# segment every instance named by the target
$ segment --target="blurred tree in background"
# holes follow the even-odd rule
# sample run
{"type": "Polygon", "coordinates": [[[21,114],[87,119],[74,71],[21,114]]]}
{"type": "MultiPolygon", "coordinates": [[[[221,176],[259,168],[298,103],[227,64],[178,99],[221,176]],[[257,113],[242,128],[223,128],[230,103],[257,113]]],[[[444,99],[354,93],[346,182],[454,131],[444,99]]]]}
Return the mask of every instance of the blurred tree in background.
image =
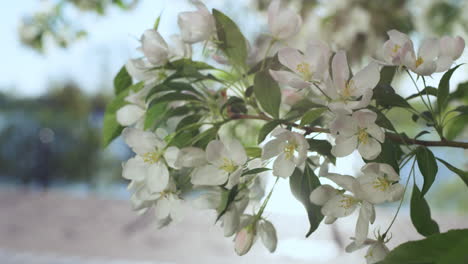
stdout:
{"type": "Polygon", "coordinates": [[[0,175],[3,179],[26,184],[34,182],[47,188],[52,181],[96,183],[95,176],[104,171],[109,179],[120,179],[118,170],[119,166],[118,160],[101,148],[100,139],[102,117],[107,98],[101,95],[89,96],[85,95],[78,86],[72,83],[67,83],[60,86],[55,86],[46,94],[38,98],[17,98],[0,93],[0,140],[2,147],[0,151],[0,175]]]}

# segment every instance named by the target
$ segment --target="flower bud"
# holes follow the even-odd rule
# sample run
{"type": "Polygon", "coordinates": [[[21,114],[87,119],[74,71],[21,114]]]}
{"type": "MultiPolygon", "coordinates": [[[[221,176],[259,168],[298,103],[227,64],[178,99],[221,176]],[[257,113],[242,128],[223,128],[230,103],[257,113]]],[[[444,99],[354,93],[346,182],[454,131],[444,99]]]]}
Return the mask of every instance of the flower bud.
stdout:
{"type": "Polygon", "coordinates": [[[240,256],[241,256],[245,254],[249,251],[253,244],[255,237],[255,233],[254,224],[248,226],[241,229],[237,234],[235,238],[235,252],[240,256]]]}
{"type": "Polygon", "coordinates": [[[276,231],[272,223],[268,221],[264,220],[264,221],[259,222],[258,228],[260,237],[261,237],[262,242],[267,249],[271,252],[273,253],[276,249],[277,245],[277,236],[276,231]]]}
{"type": "Polygon", "coordinates": [[[382,241],[378,241],[375,243],[371,244],[365,256],[367,263],[368,264],[372,264],[377,263],[384,259],[387,255],[389,252],[389,250],[382,241]]]}

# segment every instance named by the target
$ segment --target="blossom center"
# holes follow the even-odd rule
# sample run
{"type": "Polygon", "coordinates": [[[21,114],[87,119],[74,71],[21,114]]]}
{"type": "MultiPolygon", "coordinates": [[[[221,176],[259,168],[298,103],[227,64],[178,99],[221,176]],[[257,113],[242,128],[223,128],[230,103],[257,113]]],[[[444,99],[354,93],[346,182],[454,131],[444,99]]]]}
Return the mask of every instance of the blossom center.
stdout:
{"type": "Polygon", "coordinates": [[[307,81],[311,79],[313,74],[310,68],[310,64],[306,63],[307,62],[303,62],[299,64],[298,64],[296,68],[297,71],[303,74],[303,79],[307,81]]]}
{"type": "Polygon", "coordinates": [[[381,191],[386,191],[391,186],[391,182],[386,179],[382,177],[378,177],[373,183],[373,188],[377,189],[381,191]]]}
{"type": "Polygon", "coordinates": [[[401,47],[401,46],[397,44],[396,43],[392,49],[392,52],[395,53],[397,53],[401,47]]]}
{"type": "Polygon", "coordinates": [[[237,167],[232,160],[225,158],[223,159],[223,163],[219,168],[229,173],[230,173],[234,172],[237,168],[237,167]]]}
{"type": "Polygon", "coordinates": [[[358,138],[359,142],[363,143],[364,144],[368,143],[369,137],[368,133],[367,133],[365,128],[359,128],[358,132],[357,135],[358,133],[358,138]]]}
{"type": "Polygon", "coordinates": [[[353,80],[350,80],[346,82],[344,89],[342,93],[342,94],[344,98],[348,98],[351,97],[352,94],[355,89],[355,85],[353,80]]]}
{"type": "Polygon", "coordinates": [[[345,208],[343,209],[348,209],[355,205],[357,201],[354,197],[348,196],[344,196],[343,199],[340,200],[340,207],[345,208]]]}
{"type": "Polygon", "coordinates": [[[424,61],[422,57],[418,57],[415,63],[415,67],[417,68],[418,67],[422,64],[424,63],[424,61]]]}
{"type": "Polygon", "coordinates": [[[156,152],[148,152],[142,155],[142,157],[144,162],[147,163],[152,164],[156,163],[160,160],[161,156],[161,155],[156,152]]]}
{"type": "Polygon", "coordinates": [[[295,149],[296,151],[297,145],[294,143],[291,143],[287,144],[284,148],[284,152],[286,156],[286,159],[291,159],[294,155],[295,149]]]}

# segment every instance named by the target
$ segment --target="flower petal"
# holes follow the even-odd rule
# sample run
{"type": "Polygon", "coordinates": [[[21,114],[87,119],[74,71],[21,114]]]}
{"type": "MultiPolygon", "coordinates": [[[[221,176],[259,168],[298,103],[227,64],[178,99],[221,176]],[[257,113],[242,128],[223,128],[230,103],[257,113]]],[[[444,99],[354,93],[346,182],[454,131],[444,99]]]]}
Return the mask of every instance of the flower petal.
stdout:
{"type": "Polygon", "coordinates": [[[145,110],[138,106],[133,104],[128,104],[119,109],[116,113],[116,118],[118,123],[123,126],[130,126],[134,124],[145,114],[145,110]]]}
{"type": "Polygon", "coordinates": [[[373,138],[368,138],[366,142],[360,142],[358,148],[358,150],[360,154],[364,159],[368,160],[372,160],[374,159],[380,154],[381,150],[381,146],[379,142],[373,138]]]}
{"type": "Polygon", "coordinates": [[[193,171],[191,180],[192,184],[197,185],[204,185],[208,186],[221,185],[225,183],[228,179],[228,174],[226,171],[219,169],[219,168],[212,165],[206,165],[199,168],[197,168],[193,171]]]}
{"type": "Polygon", "coordinates": [[[351,95],[354,96],[358,97],[364,94],[367,90],[372,89],[376,86],[379,81],[380,77],[379,67],[374,63],[370,63],[364,68],[360,71],[355,74],[352,79],[353,80],[355,89],[352,91],[351,95]]]}
{"type": "Polygon", "coordinates": [[[345,84],[348,80],[350,75],[346,55],[347,54],[343,51],[338,51],[333,58],[332,63],[332,71],[333,79],[335,87],[339,89],[340,90],[345,88],[345,84]]]}
{"type": "Polygon", "coordinates": [[[135,156],[127,161],[123,166],[123,169],[122,174],[123,178],[130,180],[141,181],[141,180],[145,179],[147,171],[147,167],[145,163],[141,157],[137,156],[135,156]]]}
{"type": "Polygon", "coordinates": [[[298,89],[304,89],[310,87],[310,84],[302,79],[297,75],[293,73],[288,71],[284,71],[280,70],[280,71],[269,70],[270,74],[274,80],[281,84],[289,85],[291,87],[298,89]]]}
{"type": "Polygon", "coordinates": [[[162,141],[158,139],[156,135],[150,132],[144,131],[140,129],[128,127],[123,130],[122,135],[124,140],[127,144],[133,151],[139,155],[143,155],[150,152],[154,152],[156,147],[162,145],[162,141]]]}
{"type": "Polygon", "coordinates": [[[309,197],[310,201],[314,204],[321,206],[322,206],[333,197],[339,193],[336,189],[329,185],[325,184],[318,187],[312,191],[309,197]]]}
{"type": "Polygon", "coordinates": [[[281,64],[285,65],[287,67],[291,70],[299,74],[301,74],[298,70],[297,68],[299,64],[300,64],[306,61],[304,57],[298,50],[291,48],[283,48],[278,51],[278,58],[281,64]]]}
{"type": "Polygon", "coordinates": [[[439,54],[439,42],[437,39],[433,38],[428,38],[423,40],[418,51],[418,56],[424,59],[424,61],[433,61],[439,54]]]}
{"type": "Polygon", "coordinates": [[[273,175],[284,178],[286,178],[292,175],[296,166],[294,162],[290,159],[286,159],[286,157],[285,153],[281,153],[276,159],[274,162],[273,167],[273,175]]]}
{"type": "Polygon", "coordinates": [[[148,172],[146,181],[149,189],[154,192],[160,192],[164,190],[167,186],[169,182],[169,172],[167,166],[161,161],[160,161],[153,164],[148,167],[148,172]]]}
{"type": "Polygon", "coordinates": [[[264,221],[259,222],[258,228],[259,234],[264,245],[271,253],[275,251],[277,246],[277,236],[275,228],[272,223],[266,220],[262,220],[264,221]]]}
{"type": "Polygon", "coordinates": [[[213,140],[208,143],[208,144],[206,148],[206,158],[208,162],[212,163],[217,165],[222,163],[222,158],[226,156],[222,155],[227,152],[226,151],[224,144],[219,140],[213,140]]]}
{"type": "Polygon", "coordinates": [[[167,61],[168,57],[168,45],[162,37],[156,30],[152,29],[147,29],[144,33],[141,39],[142,45],[142,50],[145,56],[151,64],[155,66],[159,66],[163,64],[167,61]]]}
{"type": "Polygon", "coordinates": [[[280,154],[284,148],[285,144],[287,144],[283,141],[278,139],[274,139],[266,143],[262,150],[262,160],[266,160],[276,156],[280,154]]]}
{"type": "Polygon", "coordinates": [[[356,136],[346,137],[340,135],[336,137],[335,144],[332,148],[331,153],[336,157],[343,157],[348,155],[352,153],[356,148],[358,144],[357,138],[356,136]]]}
{"type": "Polygon", "coordinates": [[[170,213],[171,209],[171,205],[168,199],[164,197],[161,198],[157,200],[155,207],[155,215],[157,219],[164,219],[168,217],[170,213]]]}

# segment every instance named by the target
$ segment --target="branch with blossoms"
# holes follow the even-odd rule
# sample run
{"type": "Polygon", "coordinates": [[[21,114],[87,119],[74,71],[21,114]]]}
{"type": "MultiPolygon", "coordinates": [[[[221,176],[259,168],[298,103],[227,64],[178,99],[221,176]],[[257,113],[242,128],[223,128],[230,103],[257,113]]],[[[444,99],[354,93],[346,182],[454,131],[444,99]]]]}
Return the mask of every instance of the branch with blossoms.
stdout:
{"type": "Polygon", "coordinates": [[[347,253],[367,246],[366,262],[373,263],[434,262],[440,258],[456,256],[465,252],[454,250],[448,256],[438,253],[431,258],[414,249],[419,247],[426,251],[435,246],[456,244],[468,231],[459,230],[440,233],[438,224],[431,218],[429,205],[424,197],[434,183],[440,162],[457,175],[468,185],[468,173],[433,155],[430,147],[440,146],[467,149],[468,143],[453,140],[467,124],[467,106],[459,103],[466,93],[460,87],[450,94],[449,82],[453,72],[461,66],[451,67],[464,51],[464,40],[458,36],[424,40],[416,53],[409,37],[395,30],[388,31],[389,39],[383,46],[380,57],[353,74],[344,51],[335,51],[319,40],[310,40],[304,52],[281,44],[298,33],[302,23],[300,16],[274,0],[267,11],[271,40],[261,59],[256,48],[251,46],[235,22],[218,10],[209,11],[200,1],[193,1],[197,10],[179,13],[178,20],[181,34],[170,36],[170,43],[158,31],[159,17],[153,28],[146,30],[141,38],[142,57],[129,60],[121,69],[114,80],[116,98],[107,106],[102,137],[106,145],[120,135],[136,155],[123,164],[122,176],[129,181],[132,205],[138,213],[154,213],[156,224],[161,227],[181,220],[187,207],[216,211],[216,223],[220,223],[225,237],[234,237],[235,253],[245,255],[259,237],[270,253],[275,251],[278,241],[274,225],[263,214],[278,180],[288,180],[293,194],[305,208],[310,226],[305,236],[310,236],[322,222],[329,224],[358,211],[355,234],[346,249],[347,253]],[[427,239],[405,243],[391,251],[387,247],[393,224],[398,215],[411,178],[413,182],[410,206],[411,219],[416,230],[427,239]],[[394,107],[407,111],[415,122],[423,121],[428,128],[412,138],[397,129],[387,115],[394,107]],[[351,155],[356,149],[366,164],[357,176],[336,174],[329,171],[329,165],[337,163],[335,159],[351,155]],[[372,226],[377,231],[375,206],[387,203],[400,203],[393,219],[384,232],[368,232],[372,226]],[[393,76],[407,73],[414,83],[415,93],[405,99],[392,88],[393,76]],[[192,48],[201,42],[207,62],[192,60],[192,48]],[[436,72],[445,72],[437,87],[426,86],[425,78],[436,72]],[[263,182],[268,177],[276,177],[275,183],[266,196],[263,182]],[[243,137],[231,136],[228,130],[234,126],[244,129],[243,137]],[[416,183],[416,164],[424,180],[420,188],[416,183]],[[440,140],[431,141],[418,138],[428,133],[436,135],[440,140]],[[400,170],[411,163],[409,175],[400,176],[400,170]],[[425,106],[423,111],[411,100],[418,99],[425,106]],[[257,141],[246,140],[256,134],[257,141]]]}

